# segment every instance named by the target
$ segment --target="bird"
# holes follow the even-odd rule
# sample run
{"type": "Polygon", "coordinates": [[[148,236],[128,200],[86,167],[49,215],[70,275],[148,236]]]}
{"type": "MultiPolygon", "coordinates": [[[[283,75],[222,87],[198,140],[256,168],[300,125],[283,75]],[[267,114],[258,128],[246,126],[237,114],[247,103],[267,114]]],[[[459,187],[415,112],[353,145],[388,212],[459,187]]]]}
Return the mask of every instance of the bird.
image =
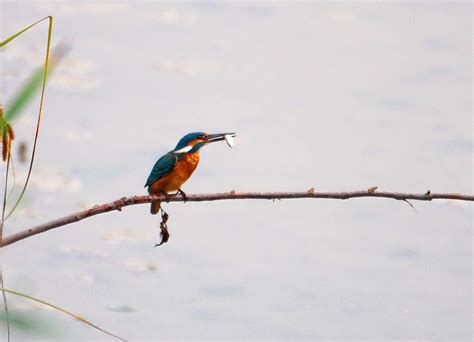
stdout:
{"type": "MultiPolygon", "coordinates": [[[[144,187],[148,187],[148,193],[151,195],[163,195],[167,196],[171,192],[178,191],[174,194],[180,193],[186,201],[186,194],[182,191],[181,186],[188,180],[195,170],[198,165],[200,158],[200,149],[211,143],[226,140],[229,146],[232,147],[232,139],[237,135],[234,133],[209,134],[202,132],[193,132],[187,134],[181,138],[175,148],[161,157],[154,165],[144,187]]],[[[150,211],[152,215],[156,214],[160,211],[161,205],[161,201],[152,201],[150,211]]]]}

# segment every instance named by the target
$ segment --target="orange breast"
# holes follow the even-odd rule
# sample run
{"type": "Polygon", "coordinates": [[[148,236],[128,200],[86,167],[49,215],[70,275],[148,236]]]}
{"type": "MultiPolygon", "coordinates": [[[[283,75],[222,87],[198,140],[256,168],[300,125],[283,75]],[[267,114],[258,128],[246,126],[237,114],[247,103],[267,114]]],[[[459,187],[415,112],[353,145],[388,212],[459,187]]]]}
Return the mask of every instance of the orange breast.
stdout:
{"type": "Polygon", "coordinates": [[[160,194],[164,192],[168,193],[169,192],[176,191],[181,188],[182,184],[186,182],[192,174],[196,168],[199,162],[199,152],[191,154],[187,153],[180,159],[170,173],[152,184],[150,188],[150,194],[160,194]]]}

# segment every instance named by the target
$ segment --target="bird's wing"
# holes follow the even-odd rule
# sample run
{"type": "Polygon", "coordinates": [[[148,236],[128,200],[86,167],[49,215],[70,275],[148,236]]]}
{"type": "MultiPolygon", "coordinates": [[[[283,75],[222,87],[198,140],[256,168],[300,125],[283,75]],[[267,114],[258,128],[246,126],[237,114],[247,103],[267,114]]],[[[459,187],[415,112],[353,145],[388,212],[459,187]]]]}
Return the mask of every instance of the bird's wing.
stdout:
{"type": "Polygon", "coordinates": [[[161,157],[155,164],[146,182],[145,187],[149,186],[162,177],[169,173],[173,169],[176,164],[178,157],[172,153],[168,153],[161,157]]]}

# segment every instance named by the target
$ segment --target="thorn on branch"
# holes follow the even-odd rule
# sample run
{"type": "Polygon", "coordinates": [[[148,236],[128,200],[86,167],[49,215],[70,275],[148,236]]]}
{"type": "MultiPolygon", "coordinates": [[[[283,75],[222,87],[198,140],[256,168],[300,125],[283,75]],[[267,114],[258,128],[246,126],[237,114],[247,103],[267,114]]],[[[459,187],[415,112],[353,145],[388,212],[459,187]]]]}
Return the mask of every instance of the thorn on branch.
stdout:
{"type": "Polygon", "coordinates": [[[233,197],[234,196],[236,192],[235,190],[231,190],[230,193],[233,197]]]}
{"type": "Polygon", "coordinates": [[[315,188],[313,187],[309,189],[308,188],[307,193],[309,193],[311,194],[315,192],[315,188]]]}
{"type": "Polygon", "coordinates": [[[123,197],[113,203],[114,207],[117,211],[122,211],[122,207],[126,205],[127,201],[127,198],[125,197],[123,197]]]}
{"type": "Polygon", "coordinates": [[[367,190],[368,193],[372,193],[376,191],[378,188],[377,186],[374,186],[370,188],[367,190]]]}
{"type": "Polygon", "coordinates": [[[402,201],[406,202],[416,213],[418,213],[414,206],[406,199],[402,199],[402,201]]]}

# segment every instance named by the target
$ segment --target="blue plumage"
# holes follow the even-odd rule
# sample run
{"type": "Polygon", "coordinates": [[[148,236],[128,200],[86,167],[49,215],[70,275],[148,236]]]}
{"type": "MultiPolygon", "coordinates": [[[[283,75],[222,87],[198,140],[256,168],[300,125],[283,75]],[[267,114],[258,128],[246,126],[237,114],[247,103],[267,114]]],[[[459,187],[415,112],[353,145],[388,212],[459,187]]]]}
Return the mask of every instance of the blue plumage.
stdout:
{"type": "Polygon", "coordinates": [[[198,142],[200,143],[195,144],[189,152],[189,153],[193,153],[197,152],[203,147],[206,145],[206,142],[198,142]]]}
{"type": "MultiPolygon", "coordinates": [[[[203,147],[212,142],[225,140],[227,135],[235,136],[235,133],[207,134],[203,132],[191,132],[182,137],[174,149],[163,156],[156,162],[146,182],[145,187],[150,186],[161,178],[169,174],[181,159],[186,155],[193,154],[199,151],[203,147]]],[[[190,172],[194,171],[195,165],[190,172]]]]}
{"type": "MultiPolygon", "coordinates": [[[[231,147],[230,140],[237,135],[233,133],[208,134],[201,132],[193,132],[185,135],[178,143],[174,149],[163,156],[156,162],[151,171],[144,187],[148,187],[148,191],[150,195],[162,195],[177,191],[182,194],[186,199],[184,192],[180,188],[190,177],[196,168],[199,162],[199,150],[203,147],[210,143],[226,140],[231,147]]],[[[152,200],[150,210],[151,214],[157,214],[161,208],[161,201],[152,200]]]]}
{"type": "MultiPolygon", "coordinates": [[[[187,146],[192,140],[203,138],[206,134],[203,132],[195,132],[186,134],[183,138],[181,138],[173,151],[169,152],[160,158],[155,164],[146,182],[145,187],[149,186],[162,177],[166,175],[173,169],[177,162],[183,155],[177,155],[172,152],[177,151],[187,146]]],[[[192,152],[195,152],[205,144],[200,143],[193,148],[192,152]]]]}
{"type": "Polygon", "coordinates": [[[174,150],[175,151],[179,150],[187,146],[188,146],[189,142],[194,141],[192,140],[203,138],[206,134],[203,132],[192,132],[194,133],[190,133],[186,134],[183,138],[182,137],[176,146],[174,150]]]}
{"type": "Polygon", "coordinates": [[[162,177],[166,175],[173,169],[177,162],[178,156],[170,152],[160,158],[155,164],[146,182],[145,187],[149,186],[162,177]]]}

